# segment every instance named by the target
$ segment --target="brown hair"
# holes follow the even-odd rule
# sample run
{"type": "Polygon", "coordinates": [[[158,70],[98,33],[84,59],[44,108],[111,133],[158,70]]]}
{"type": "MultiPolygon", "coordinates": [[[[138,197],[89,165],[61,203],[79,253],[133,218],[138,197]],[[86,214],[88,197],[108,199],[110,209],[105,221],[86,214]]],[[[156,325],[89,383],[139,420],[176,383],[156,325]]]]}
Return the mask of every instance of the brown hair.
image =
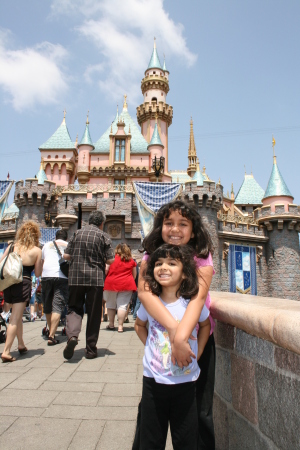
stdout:
{"type": "Polygon", "coordinates": [[[131,251],[129,247],[125,244],[119,244],[116,246],[115,253],[115,254],[119,255],[122,261],[128,262],[129,261],[132,259],[131,251]]]}
{"type": "Polygon", "coordinates": [[[35,246],[39,246],[39,239],[41,235],[39,225],[35,222],[30,220],[25,222],[24,222],[17,232],[16,237],[16,243],[21,247],[27,250],[35,246]]]}

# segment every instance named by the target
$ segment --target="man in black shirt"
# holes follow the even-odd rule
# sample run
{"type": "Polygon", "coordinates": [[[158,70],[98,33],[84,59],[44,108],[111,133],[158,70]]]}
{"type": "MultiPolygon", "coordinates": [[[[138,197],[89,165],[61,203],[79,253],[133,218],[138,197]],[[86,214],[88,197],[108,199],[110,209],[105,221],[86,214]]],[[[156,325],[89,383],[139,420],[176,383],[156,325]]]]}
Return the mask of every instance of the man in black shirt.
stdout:
{"type": "Polygon", "coordinates": [[[97,357],[97,348],[96,346],[99,334],[101,319],[105,263],[110,264],[114,261],[114,253],[109,236],[103,232],[105,217],[101,211],[93,211],[89,218],[89,224],[76,232],[70,240],[64,254],[64,258],[70,261],[69,276],[69,292],[68,313],[66,323],[66,330],[68,341],[64,351],[64,358],[71,359],[74,353],[74,349],[78,342],[78,336],[81,330],[82,319],[84,312],[83,306],[85,305],[87,316],[86,339],[86,358],[91,359],[97,357]]]}

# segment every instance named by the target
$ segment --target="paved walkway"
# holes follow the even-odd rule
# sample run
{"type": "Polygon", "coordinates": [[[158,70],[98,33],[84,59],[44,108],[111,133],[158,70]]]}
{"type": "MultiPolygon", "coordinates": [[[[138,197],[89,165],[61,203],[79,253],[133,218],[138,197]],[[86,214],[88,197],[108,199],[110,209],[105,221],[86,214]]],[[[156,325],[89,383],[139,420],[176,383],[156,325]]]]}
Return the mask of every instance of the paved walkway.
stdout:
{"type": "MultiPolygon", "coordinates": [[[[21,357],[16,350],[16,340],[11,354],[18,359],[13,363],[0,364],[0,449],[68,449],[72,450],[79,449],[124,450],[131,449],[135,428],[138,404],[140,400],[142,384],[142,366],[143,346],[135,334],[131,315],[130,323],[125,325],[123,334],[105,330],[106,323],[102,324],[98,344],[98,359],[86,360],[84,356],[85,336],[85,322],[73,358],[69,361],[64,361],[63,352],[67,338],[58,335],[61,344],[51,347],[47,347],[47,341],[42,338],[42,329],[45,325],[44,321],[24,322],[24,340],[29,352],[21,357]]],[[[169,437],[166,449],[172,449],[169,437]]],[[[5,344],[0,344],[1,353],[5,344]]]]}

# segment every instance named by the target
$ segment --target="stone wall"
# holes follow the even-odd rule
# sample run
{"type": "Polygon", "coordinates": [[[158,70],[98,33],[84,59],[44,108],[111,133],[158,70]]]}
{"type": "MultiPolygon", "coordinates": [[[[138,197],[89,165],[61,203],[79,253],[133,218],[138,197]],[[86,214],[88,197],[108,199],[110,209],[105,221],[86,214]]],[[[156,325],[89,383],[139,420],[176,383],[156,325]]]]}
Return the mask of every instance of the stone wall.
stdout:
{"type": "Polygon", "coordinates": [[[218,319],[215,333],[216,347],[216,375],[214,405],[214,415],[216,442],[216,450],[247,450],[300,449],[299,431],[300,427],[300,305],[295,301],[248,296],[234,294],[212,292],[211,314],[218,319]]]}

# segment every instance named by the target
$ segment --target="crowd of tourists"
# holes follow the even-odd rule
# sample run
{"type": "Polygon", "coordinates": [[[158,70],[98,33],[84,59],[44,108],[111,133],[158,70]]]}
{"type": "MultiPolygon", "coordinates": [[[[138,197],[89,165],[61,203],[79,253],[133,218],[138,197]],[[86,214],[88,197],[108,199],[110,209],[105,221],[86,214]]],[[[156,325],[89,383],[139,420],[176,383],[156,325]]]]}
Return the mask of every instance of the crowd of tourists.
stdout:
{"type": "Polygon", "coordinates": [[[214,321],[210,314],[210,298],[209,289],[214,272],[212,259],[213,249],[210,237],[197,210],[192,206],[180,200],[175,200],[160,208],[155,217],[152,230],[142,241],[142,260],[139,267],[126,243],[118,244],[114,250],[109,236],[103,231],[106,216],[100,211],[91,212],[89,224],[80,229],[68,240],[66,229],[59,230],[54,241],[49,242],[41,249],[39,245],[40,231],[36,222],[27,221],[18,230],[15,241],[9,245],[0,260],[0,270],[13,252],[21,257],[23,268],[23,280],[4,288],[5,311],[10,313],[5,345],[1,357],[4,363],[16,361],[10,352],[16,336],[20,355],[28,351],[23,339],[23,313],[33,295],[31,275],[33,271],[36,277],[34,291],[40,300],[30,314],[40,314],[42,303],[48,329],[47,337],[49,346],[58,345],[57,330],[62,315],[66,314],[66,328],[67,342],[63,352],[64,359],[69,360],[73,357],[81,329],[83,316],[87,314],[85,358],[92,359],[97,358],[97,344],[102,318],[108,319],[106,330],[123,333],[130,309],[135,320],[135,331],[145,346],[143,361],[143,388],[141,401],[139,405],[133,449],[164,449],[169,425],[174,449],[215,449],[212,410],[215,370],[214,321]]]}

